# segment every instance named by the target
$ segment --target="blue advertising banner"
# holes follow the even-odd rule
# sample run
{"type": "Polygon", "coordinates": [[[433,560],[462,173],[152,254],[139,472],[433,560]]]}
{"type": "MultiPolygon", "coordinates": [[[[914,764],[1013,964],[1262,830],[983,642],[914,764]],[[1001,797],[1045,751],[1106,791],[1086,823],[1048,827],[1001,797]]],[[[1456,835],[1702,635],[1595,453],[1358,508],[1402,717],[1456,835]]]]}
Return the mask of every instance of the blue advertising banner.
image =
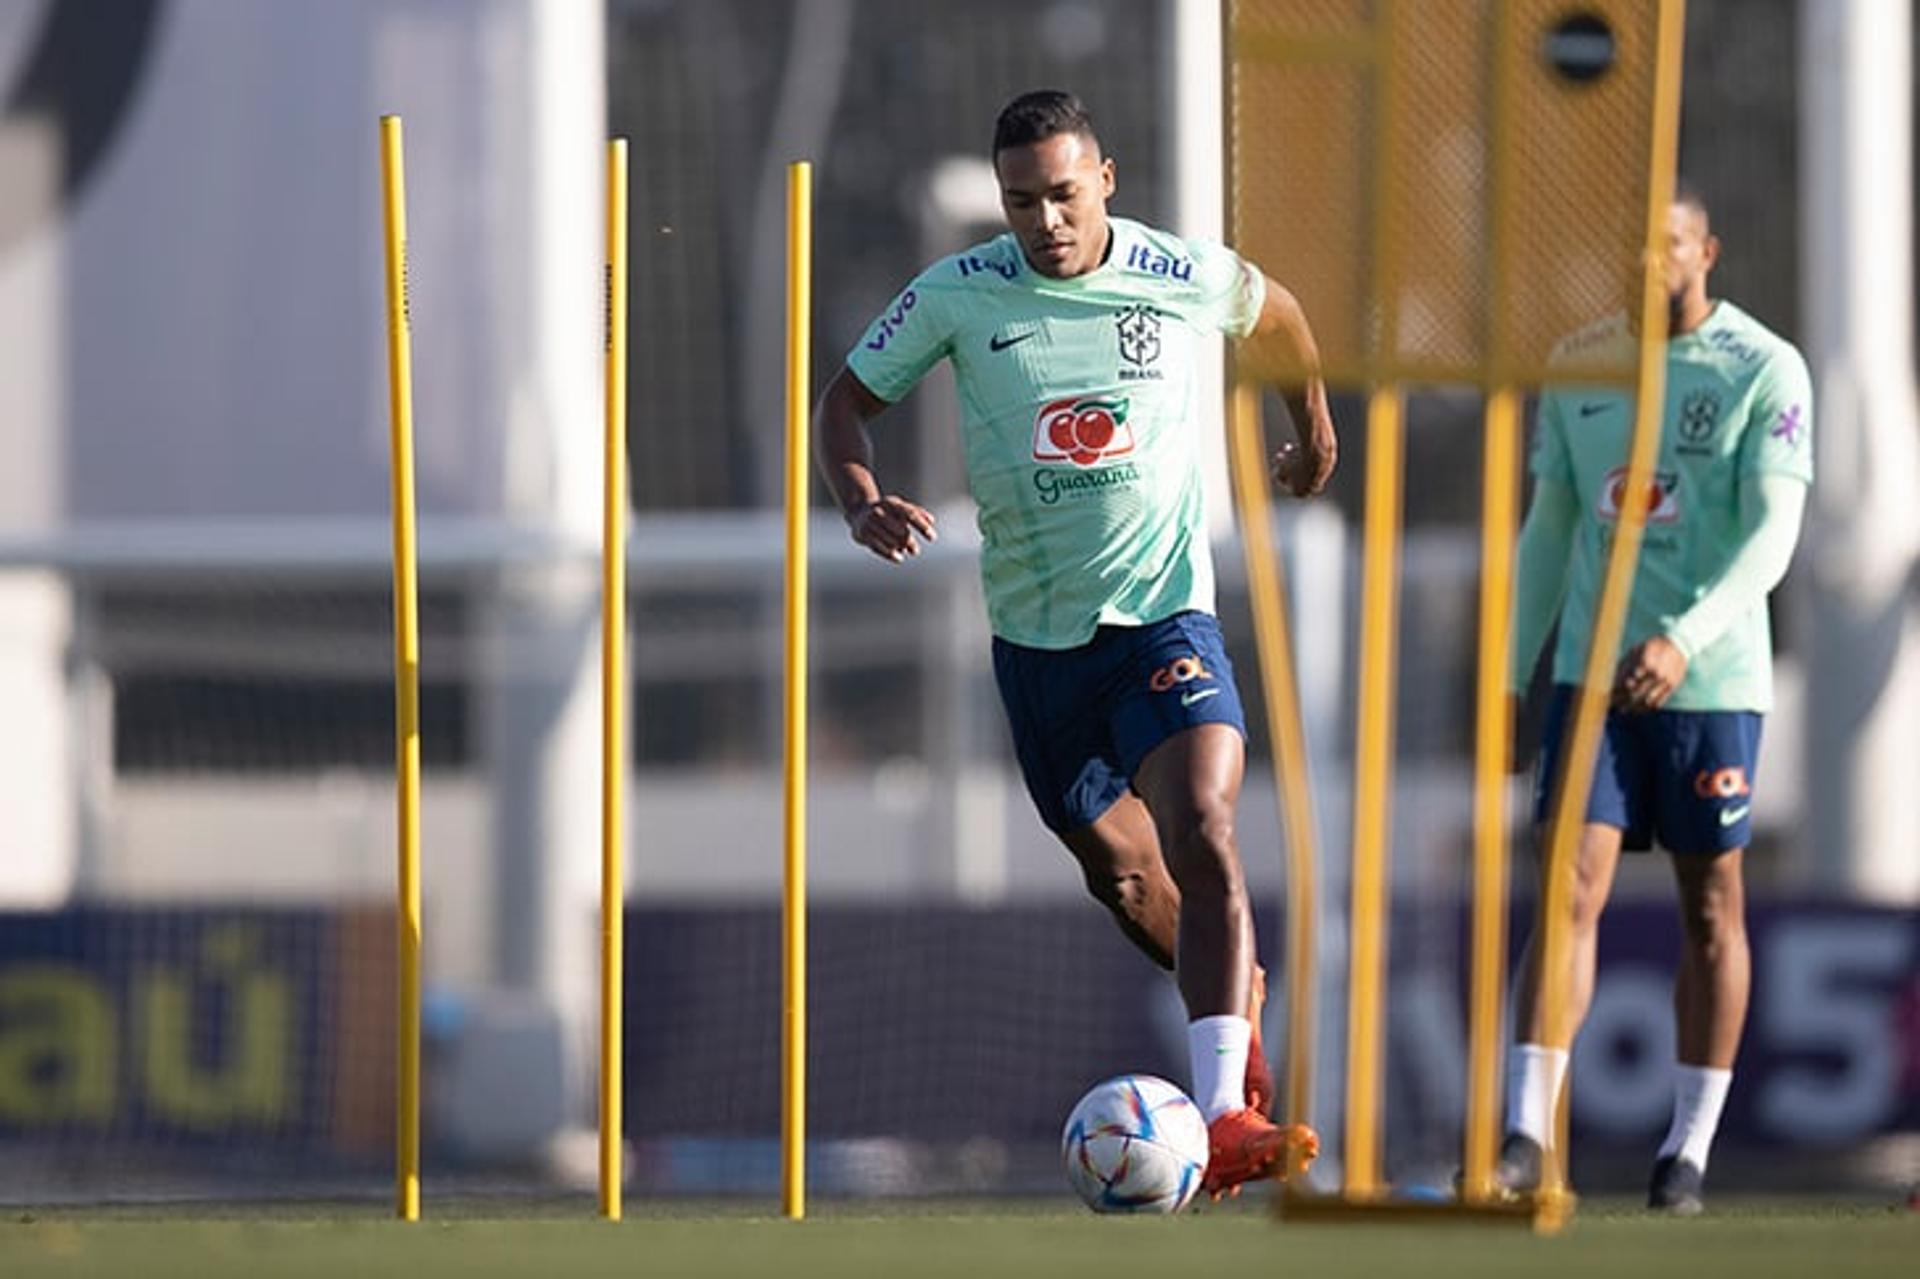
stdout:
{"type": "Polygon", "coordinates": [[[182,1143],[305,1143],[322,1136],[332,1109],[329,999],[332,916],[317,911],[106,909],[0,915],[0,1137],[60,1140],[98,1136],[182,1143]]]}
{"type": "MultiPolygon", "coordinates": [[[[1920,1130],[1920,912],[1864,907],[1754,904],[1747,919],[1754,977],[1747,1025],[1722,1126],[1723,1140],[1734,1144],[1844,1146],[1886,1133],[1920,1130]]],[[[1603,917],[1599,985],[1575,1055],[1574,1117],[1579,1131],[1593,1141],[1658,1139],[1671,1116],[1673,1042],[1672,977],[1682,941],[1676,910],[1646,903],[1603,917]]]]}
{"type": "MultiPolygon", "coordinates": [[[[1093,904],[1032,907],[822,906],[810,912],[810,1132],[822,1137],[1053,1140],[1067,1109],[1090,1082],[1128,1070],[1187,1080],[1182,1014],[1174,984],[1125,943],[1093,904]]],[[[1920,1127],[1920,922],[1913,911],[1846,906],[1754,905],[1748,922],[1754,963],[1753,1002],[1720,1143],[1724,1146],[1842,1146],[1920,1127]]],[[[636,1137],[768,1135],[779,1131],[779,913],[771,908],[671,907],[628,912],[627,1129],[636,1137]]],[[[1681,936],[1672,904],[1619,901],[1603,920],[1599,985],[1575,1059],[1575,1118],[1580,1147],[1642,1150],[1661,1135],[1670,1115],[1673,1049],[1671,982],[1681,936]]],[[[1394,922],[1387,1075],[1389,1143],[1419,1132],[1423,1156],[1455,1143],[1465,1098],[1464,912],[1398,911],[1394,922]]],[[[1322,978],[1320,1096],[1330,1114],[1338,1108],[1344,998],[1335,954],[1322,978]]],[[[1279,1062],[1284,1014],[1275,1000],[1266,1016],[1268,1053],[1279,1062]]],[[[1285,988],[1270,920],[1261,921],[1274,992],[1285,988]]],[[[1511,933],[1517,950],[1526,922],[1517,908],[1511,933]]]]}
{"type": "MultiPolygon", "coordinates": [[[[94,908],[0,916],[0,1141],[148,1143],[175,1151],[382,1153],[391,1137],[392,927],[384,908],[319,911],[94,908]]],[[[1092,903],[981,907],[875,904],[818,906],[810,916],[810,1132],[823,1139],[1054,1142],[1064,1113],[1092,1081],[1126,1070],[1186,1079],[1183,1015],[1173,982],[1132,949],[1092,903]]],[[[1920,915],[1887,908],[1758,904],[1750,910],[1754,998],[1720,1146],[1844,1147],[1920,1127],[1920,915]]],[[[765,1139],[779,1132],[779,911],[770,907],[661,906],[629,910],[625,1082],[630,1136],[765,1139]]],[[[1575,1055],[1575,1114],[1581,1149],[1645,1150],[1667,1123],[1672,1052],[1671,975],[1680,932],[1670,903],[1619,902],[1603,922],[1600,982],[1575,1055]]],[[[1409,1157],[1435,1157],[1456,1139],[1465,1089],[1459,913],[1427,910],[1396,914],[1387,1071],[1389,1144],[1419,1143],[1409,1157]]],[[[1323,976],[1319,1065],[1322,1123],[1337,1119],[1343,1010],[1336,953],[1323,976]]],[[[1265,1018],[1270,1056],[1281,1061],[1284,1015],[1276,1000],[1265,1018]]],[[[1280,955],[1271,927],[1262,927],[1262,954],[1280,955]]]]}

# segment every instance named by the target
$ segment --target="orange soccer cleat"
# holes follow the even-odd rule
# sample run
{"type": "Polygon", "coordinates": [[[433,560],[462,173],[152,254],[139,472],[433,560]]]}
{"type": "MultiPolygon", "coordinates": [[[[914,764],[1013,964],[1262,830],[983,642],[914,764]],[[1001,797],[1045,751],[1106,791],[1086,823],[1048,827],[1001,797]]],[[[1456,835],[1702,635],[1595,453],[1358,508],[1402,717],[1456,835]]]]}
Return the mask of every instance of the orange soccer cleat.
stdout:
{"type": "Polygon", "coordinates": [[[1263,1116],[1271,1116],[1275,1097],[1274,1078],[1261,1041],[1262,1012],[1266,996],[1266,976],[1264,968],[1257,964],[1253,967],[1248,1016],[1251,1028],[1251,1034],[1243,1087],[1246,1106],[1263,1116]]]}
{"type": "Polygon", "coordinates": [[[1306,1125],[1277,1125],[1250,1108],[1226,1112],[1208,1124],[1209,1162],[1201,1186],[1214,1198],[1236,1193],[1241,1185],[1248,1181],[1287,1176],[1290,1171],[1305,1168],[1319,1153],[1319,1137],[1306,1125]]]}

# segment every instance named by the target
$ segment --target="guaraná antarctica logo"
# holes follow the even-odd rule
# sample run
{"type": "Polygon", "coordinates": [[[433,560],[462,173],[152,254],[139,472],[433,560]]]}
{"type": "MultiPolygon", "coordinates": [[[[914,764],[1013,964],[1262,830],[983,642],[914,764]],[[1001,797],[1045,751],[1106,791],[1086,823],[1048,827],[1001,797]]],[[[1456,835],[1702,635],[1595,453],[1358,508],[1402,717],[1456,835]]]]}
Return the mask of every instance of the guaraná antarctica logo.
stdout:
{"type": "MultiPolygon", "coordinates": [[[[1652,475],[1646,521],[1650,525],[1672,524],[1679,521],[1678,474],[1670,471],[1652,475]]],[[[1599,519],[1609,523],[1619,520],[1627,495],[1629,470],[1625,467],[1617,467],[1609,472],[1603,484],[1597,506],[1599,519]]]]}
{"type": "Polygon", "coordinates": [[[1065,470],[1044,466],[1034,472],[1033,481],[1041,504],[1051,506],[1065,497],[1088,497],[1117,486],[1128,486],[1140,480],[1139,468],[1131,462],[1104,466],[1097,464],[1133,453],[1135,441],[1128,419],[1129,402],[1125,396],[1073,396],[1049,402],[1036,416],[1032,454],[1035,461],[1045,463],[1069,462],[1073,466],[1065,470]]]}

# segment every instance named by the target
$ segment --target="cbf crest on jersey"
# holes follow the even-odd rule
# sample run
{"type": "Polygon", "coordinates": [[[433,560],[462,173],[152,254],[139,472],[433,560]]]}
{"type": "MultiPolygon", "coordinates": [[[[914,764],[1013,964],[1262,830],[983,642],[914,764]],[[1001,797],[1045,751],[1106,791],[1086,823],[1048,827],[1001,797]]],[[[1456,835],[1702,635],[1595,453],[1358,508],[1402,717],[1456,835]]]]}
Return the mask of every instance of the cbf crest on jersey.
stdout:
{"type": "Polygon", "coordinates": [[[1124,308],[1116,314],[1119,349],[1123,365],[1119,373],[1122,380],[1147,380],[1160,378],[1162,374],[1155,365],[1161,353],[1161,321],[1157,311],[1143,303],[1124,308]]]}
{"type": "Polygon", "coordinates": [[[1721,416],[1721,401],[1712,389],[1702,388],[1689,392],[1680,406],[1678,429],[1683,445],[1680,451],[1691,451],[1685,445],[1700,446],[1706,444],[1713,434],[1721,416]]]}

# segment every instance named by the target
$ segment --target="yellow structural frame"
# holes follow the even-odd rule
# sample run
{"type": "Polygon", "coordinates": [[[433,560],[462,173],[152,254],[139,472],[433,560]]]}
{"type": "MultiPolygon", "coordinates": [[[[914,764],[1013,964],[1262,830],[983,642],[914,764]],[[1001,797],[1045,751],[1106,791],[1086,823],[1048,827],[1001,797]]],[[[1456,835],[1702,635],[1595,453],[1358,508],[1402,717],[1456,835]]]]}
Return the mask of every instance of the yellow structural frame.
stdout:
{"type": "Polygon", "coordinates": [[[626,636],[628,251],[628,144],[624,138],[607,143],[605,166],[605,329],[603,390],[602,707],[601,900],[599,1114],[599,1208],[604,1219],[620,1220],[623,1206],[623,1104],[622,1081],[624,959],[624,793],[627,728],[626,636]]]}
{"type": "Polygon", "coordinates": [[[1317,858],[1305,740],[1288,617],[1283,564],[1270,536],[1254,536],[1250,530],[1272,528],[1272,508],[1257,387],[1238,381],[1231,386],[1227,408],[1234,494],[1246,534],[1241,538],[1257,645],[1276,796],[1280,796],[1286,838],[1288,895],[1286,900],[1288,1053],[1285,1114],[1302,1122],[1311,1109],[1313,1028],[1316,1006],[1313,979],[1319,925],[1312,906],[1317,899],[1317,858]]]}
{"type": "Polygon", "coordinates": [[[420,1064],[422,907],[420,833],[420,769],[418,588],[410,327],[402,118],[389,114],[379,119],[389,386],[395,664],[397,847],[396,1189],[396,1215],[411,1222],[420,1216],[420,1064]]]}
{"type": "MultiPolygon", "coordinates": [[[[1356,731],[1349,953],[1350,958],[1344,1185],[1331,1196],[1285,1187],[1276,1200],[1282,1214],[1294,1220],[1478,1219],[1524,1221],[1546,1232],[1560,1228],[1573,1211],[1564,1168],[1566,1109],[1562,1096],[1560,1137],[1540,1192],[1513,1201],[1497,1196],[1492,1176],[1500,1100],[1498,1062],[1506,938],[1507,833],[1504,806],[1512,744],[1507,692],[1514,541],[1519,493],[1522,388],[1551,381],[1622,385],[1618,370],[1556,365],[1551,371],[1517,362],[1495,305],[1485,371],[1481,587],[1476,678],[1468,1088],[1460,1198],[1443,1204],[1392,1200],[1381,1177],[1379,1118],[1387,913],[1405,385],[1454,381],[1455,373],[1389,357],[1352,367],[1336,362],[1319,370],[1328,383],[1368,390],[1359,704],[1356,731]]],[[[1560,974],[1567,964],[1566,918],[1575,854],[1645,520],[1661,425],[1665,352],[1661,254],[1676,165],[1684,0],[1654,0],[1657,25],[1633,441],[1629,458],[1628,498],[1617,526],[1562,775],[1555,794],[1541,905],[1545,973],[1560,974]]],[[[1319,896],[1303,730],[1269,501],[1258,388],[1236,376],[1228,394],[1229,440],[1282,819],[1288,842],[1288,1121],[1309,1122],[1319,896]]],[[[1288,41],[1253,36],[1242,49],[1256,59],[1373,65],[1381,120],[1391,116],[1394,86],[1379,53],[1401,0],[1379,0],[1375,33],[1288,41]]],[[[1515,177],[1502,136],[1515,95],[1508,73],[1494,78],[1489,287],[1494,298],[1515,285],[1510,262],[1515,177]]],[[[1378,213],[1368,236],[1374,294],[1389,297],[1396,275],[1392,238],[1378,213]]],[[[1549,1043],[1569,1043],[1565,979],[1544,982],[1549,1043]]],[[[1377,211],[1395,176],[1377,125],[1370,169],[1377,211]]],[[[1495,41],[1511,41],[1515,4],[1504,0],[1494,5],[1495,41]]],[[[1232,41],[1234,0],[1223,0],[1223,29],[1232,41]]],[[[1375,345],[1382,352],[1397,349],[1389,331],[1375,345]]],[[[1395,310],[1382,307],[1382,323],[1390,328],[1395,310]]]]}

